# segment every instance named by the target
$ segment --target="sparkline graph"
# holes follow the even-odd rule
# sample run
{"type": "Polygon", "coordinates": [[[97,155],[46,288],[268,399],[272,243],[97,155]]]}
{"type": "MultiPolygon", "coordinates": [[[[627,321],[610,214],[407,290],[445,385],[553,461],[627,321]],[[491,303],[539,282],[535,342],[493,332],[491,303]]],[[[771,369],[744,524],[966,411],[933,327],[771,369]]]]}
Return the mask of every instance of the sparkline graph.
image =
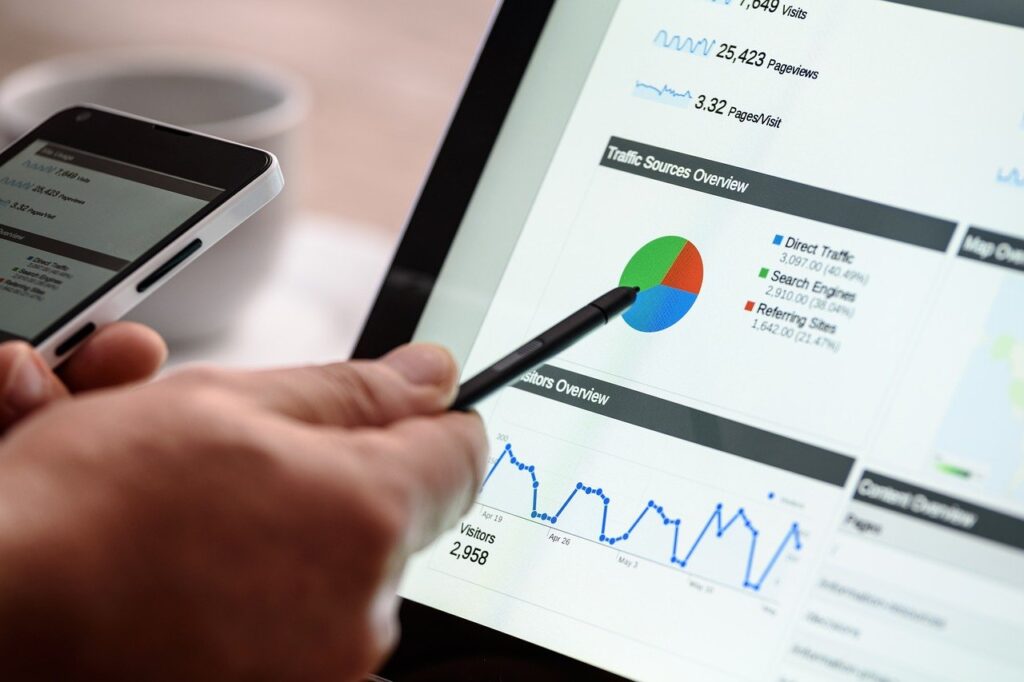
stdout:
{"type": "Polygon", "coordinates": [[[12,187],[18,189],[30,190],[35,186],[35,182],[14,179],[7,176],[0,178],[0,185],[12,187]]]}
{"type": "Polygon", "coordinates": [[[674,50],[677,52],[686,52],[692,55],[707,57],[710,55],[717,43],[717,40],[704,38],[696,39],[692,37],[675,34],[670,34],[666,29],[661,29],[655,36],[653,43],[662,48],[674,50]]]}
{"type": "Polygon", "coordinates": [[[1001,168],[997,171],[996,182],[1003,184],[1007,184],[1018,187],[1024,187],[1024,172],[1015,167],[1005,171],[1001,168]]]}
{"type": "Polygon", "coordinates": [[[633,95],[639,98],[681,108],[687,108],[692,106],[693,95],[690,90],[679,91],[666,84],[661,86],[637,80],[633,89],[633,95]]]}
{"type": "Polygon", "coordinates": [[[803,544],[798,523],[792,523],[761,570],[757,571],[754,566],[761,534],[742,507],[726,519],[722,503],[718,503],[685,553],[681,556],[680,534],[682,519],[671,515],[653,499],[649,500],[626,530],[617,534],[611,533],[608,528],[608,511],[612,500],[605,489],[578,482],[554,513],[538,510],[538,491],[541,485],[535,466],[522,461],[514,454],[511,444],[506,444],[500,455],[488,471],[481,486],[481,493],[502,464],[530,477],[532,489],[532,503],[530,517],[554,526],[558,524],[560,517],[574,500],[594,497],[601,501],[601,525],[597,540],[610,546],[628,541],[635,530],[647,516],[660,521],[662,526],[672,528],[672,546],[668,563],[684,569],[705,540],[723,537],[731,528],[744,528],[750,537],[742,586],[753,591],[759,591],[790,543],[796,551],[802,550],[803,544]]]}

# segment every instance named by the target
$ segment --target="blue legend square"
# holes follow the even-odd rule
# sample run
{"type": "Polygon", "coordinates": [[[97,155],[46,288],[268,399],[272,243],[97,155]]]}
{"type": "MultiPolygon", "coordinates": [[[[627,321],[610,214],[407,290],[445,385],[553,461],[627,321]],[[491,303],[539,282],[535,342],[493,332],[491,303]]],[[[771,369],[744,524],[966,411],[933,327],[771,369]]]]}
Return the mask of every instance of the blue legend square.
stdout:
{"type": "Polygon", "coordinates": [[[773,243],[775,245],[781,245],[783,241],[783,235],[778,234],[774,236],[773,243]]]}

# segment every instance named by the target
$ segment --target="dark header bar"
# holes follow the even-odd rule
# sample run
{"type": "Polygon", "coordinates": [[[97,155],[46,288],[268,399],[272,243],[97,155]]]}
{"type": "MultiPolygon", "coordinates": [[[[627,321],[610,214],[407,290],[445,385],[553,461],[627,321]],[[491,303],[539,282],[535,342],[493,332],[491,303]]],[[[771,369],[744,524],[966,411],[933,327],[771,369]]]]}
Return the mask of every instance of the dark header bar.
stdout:
{"type": "Polygon", "coordinates": [[[855,490],[854,499],[947,528],[990,540],[1019,549],[1024,549],[1024,520],[969,503],[870,471],[865,471],[855,490]]]}
{"type": "Polygon", "coordinates": [[[970,227],[960,247],[958,256],[979,261],[1024,273],[1024,240],[975,227],[970,227]]]}
{"type": "Polygon", "coordinates": [[[211,201],[222,193],[221,189],[107,158],[60,145],[49,143],[37,151],[36,155],[100,172],[205,201],[211,201]]]}
{"type": "Polygon", "coordinates": [[[549,365],[545,365],[528,374],[515,384],[515,388],[620,421],[814,479],[840,487],[845,485],[854,462],[853,458],[650,395],[549,365]]]}
{"type": "Polygon", "coordinates": [[[1024,4],[1017,0],[885,0],[889,2],[956,15],[1019,27],[1024,27],[1024,4]]]}
{"type": "Polygon", "coordinates": [[[69,258],[98,267],[114,271],[119,271],[128,265],[130,261],[51,238],[35,234],[0,224],[0,239],[20,244],[24,246],[39,249],[55,255],[69,258]]]}
{"type": "Polygon", "coordinates": [[[937,251],[947,251],[956,226],[955,222],[935,218],[753,171],[612,136],[602,156],[601,165],[700,192],[937,251]]]}

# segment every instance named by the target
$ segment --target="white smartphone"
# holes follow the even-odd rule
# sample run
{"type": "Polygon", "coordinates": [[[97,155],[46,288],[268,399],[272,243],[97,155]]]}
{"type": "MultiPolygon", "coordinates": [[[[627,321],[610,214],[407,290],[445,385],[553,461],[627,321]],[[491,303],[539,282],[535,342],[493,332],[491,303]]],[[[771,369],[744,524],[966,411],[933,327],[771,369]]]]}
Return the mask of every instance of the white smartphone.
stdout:
{"type": "Polygon", "coordinates": [[[23,339],[34,345],[52,367],[58,364],[96,329],[121,317],[174,274],[275,197],[284,185],[277,159],[268,152],[99,107],[79,106],[57,113],[0,153],[0,341],[23,339]]]}

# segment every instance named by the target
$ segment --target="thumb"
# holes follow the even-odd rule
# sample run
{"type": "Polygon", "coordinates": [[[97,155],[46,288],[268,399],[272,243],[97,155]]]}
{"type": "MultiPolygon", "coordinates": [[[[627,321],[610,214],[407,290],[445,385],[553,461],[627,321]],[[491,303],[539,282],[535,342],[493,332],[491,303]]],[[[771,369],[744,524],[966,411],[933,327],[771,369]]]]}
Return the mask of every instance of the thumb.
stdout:
{"type": "Polygon", "coordinates": [[[0,431],[4,430],[31,412],[54,400],[68,395],[68,391],[31,346],[25,342],[17,341],[0,344],[0,431]]]}
{"type": "MultiPolygon", "coordinates": [[[[458,366],[446,349],[432,344],[413,344],[398,348],[377,361],[353,361],[328,365],[232,374],[216,376],[222,387],[232,390],[249,401],[288,417],[310,423],[344,427],[383,426],[411,416],[435,414],[446,410],[454,397],[458,378],[458,366]]],[[[200,372],[194,379],[202,381],[208,377],[200,372]]],[[[183,373],[182,380],[187,380],[188,373],[183,373]]]]}

